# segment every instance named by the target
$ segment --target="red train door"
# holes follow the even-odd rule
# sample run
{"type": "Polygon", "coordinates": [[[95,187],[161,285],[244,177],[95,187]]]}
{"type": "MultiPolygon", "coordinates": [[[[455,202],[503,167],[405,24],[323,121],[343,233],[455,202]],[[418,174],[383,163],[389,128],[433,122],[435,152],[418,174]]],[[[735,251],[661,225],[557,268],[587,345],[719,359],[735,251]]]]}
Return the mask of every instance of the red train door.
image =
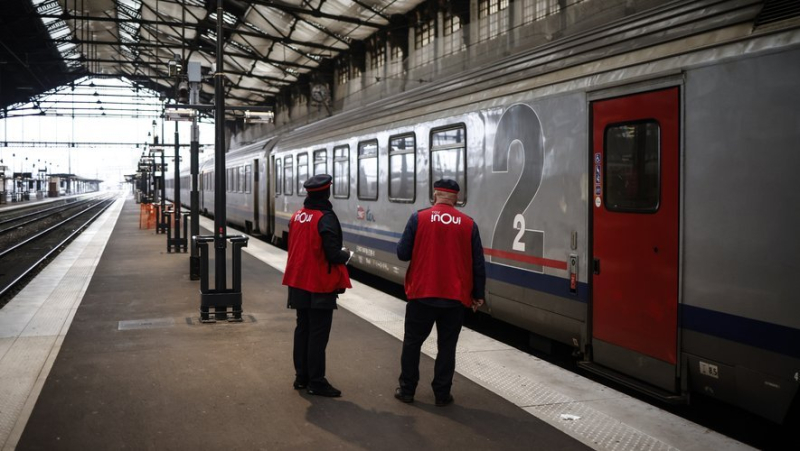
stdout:
{"type": "Polygon", "coordinates": [[[592,174],[593,250],[592,345],[594,362],[669,391],[676,391],[679,217],[679,87],[592,102],[592,174]]]}

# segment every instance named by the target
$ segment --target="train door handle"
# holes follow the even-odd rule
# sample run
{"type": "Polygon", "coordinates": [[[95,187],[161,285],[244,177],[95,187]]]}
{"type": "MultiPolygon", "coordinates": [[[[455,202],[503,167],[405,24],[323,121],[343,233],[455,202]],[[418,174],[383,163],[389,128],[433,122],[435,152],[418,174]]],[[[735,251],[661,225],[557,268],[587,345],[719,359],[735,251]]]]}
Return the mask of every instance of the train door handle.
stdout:
{"type": "Polygon", "coordinates": [[[600,273],[600,260],[598,259],[593,259],[593,271],[595,275],[599,275],[600,273]]]}

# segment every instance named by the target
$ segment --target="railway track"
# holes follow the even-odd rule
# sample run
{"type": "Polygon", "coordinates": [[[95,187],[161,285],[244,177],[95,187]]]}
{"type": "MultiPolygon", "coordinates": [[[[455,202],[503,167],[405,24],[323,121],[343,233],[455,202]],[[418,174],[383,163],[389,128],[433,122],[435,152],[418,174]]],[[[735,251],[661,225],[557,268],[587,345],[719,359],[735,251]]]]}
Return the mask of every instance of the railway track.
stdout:
{"type": "Polygon", "coordinates": [[[66,204],[26,213],[7,215],[0,219],[0,308],[14,295],[65,246],[78,235],[113,203],[115,196],[102,196],[89,198],[66,204]]]}

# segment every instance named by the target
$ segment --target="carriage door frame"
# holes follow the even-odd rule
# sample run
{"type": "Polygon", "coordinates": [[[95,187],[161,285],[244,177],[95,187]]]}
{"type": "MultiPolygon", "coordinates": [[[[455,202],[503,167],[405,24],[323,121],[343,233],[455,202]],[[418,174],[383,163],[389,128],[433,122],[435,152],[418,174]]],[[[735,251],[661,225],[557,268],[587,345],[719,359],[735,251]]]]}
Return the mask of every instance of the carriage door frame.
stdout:
{"type": "Polygon", "coordinates": [[[680,234],[681,88],[672,84],[668,88],[634,93],[612,98],[597,98],[590,102],[591,119],[590,164],[592,259],[590,270],[592,281],[591,322],[592,357],[594,363],[635,378],[648,384],[674,393],[679,391],[679,326],[678,322],[680,234]]]}
{"type": "Polygon", "coordinates": [[[258,233],[262,233],[260,223],[259,194],[260,172],[259,161],[256,157],[253,161],[252,177],[253,177],[252,189],[253,201],[253,225],[254,223],[253,231],[258,231],[258,233]]]}

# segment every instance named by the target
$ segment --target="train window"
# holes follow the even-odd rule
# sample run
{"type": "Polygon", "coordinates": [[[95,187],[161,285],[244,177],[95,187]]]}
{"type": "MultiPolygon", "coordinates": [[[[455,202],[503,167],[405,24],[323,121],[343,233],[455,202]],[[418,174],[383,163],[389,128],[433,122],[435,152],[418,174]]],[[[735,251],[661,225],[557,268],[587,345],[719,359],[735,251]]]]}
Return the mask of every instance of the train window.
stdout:
{"type": "Polygon", "coordinates": [[[453,179],[458,183],[461,189],[458,195],[458,205],[464,205],[466,201],[466,129],[464,125],[459,126],[432,130],[430,142],[430,163],[429,196],[431,202],[433,202],[433,182],[443,178],[453,179]]]}
{"type": "Polygon", "coordinates": [[[390,201],[401,202],[413,202],[415,199],[415,176],[416,172],[415,167],[416,157],[415,134],[409,134],[400,136],[390,137],[389,142],[389,197],[390,201]]]}
{"type": "Polygon", "coordinates": [[[378,144],[377,139],[358,143],[358,169],[357,192],[357,198],[364,200],[377,200],[378,196],[378,144]]]}
{"type": "Polygon", "coordinates": [[[291,155],[287,155],[284,159],[284,195],[291,195],[293,192],[293,163],[291,155]]]}
{"type": "Polygon", "coordinates": [[[314,165],[314,175],[323,174],[327,174],[327,154],[326,149],[321,149],[313,151],[314,165]]]}
{"type": "Polygon", "coordinates": [[[226,172],[226,189],[227,193],[232,191],[233,182],[232,169],[227,167],[226,172]]]}
{"type": "Polygon", "coordinates": [[[251,165],[245,165],[244,168],[244,192],[246,193],[250,193],[251,191],[251,187],[252,183],[251,179],[252,175],[252,169],[251,165]]]}
{"type": "Polygon", "coordinates": [[[279,158],[275,158],[274,161],[275,166],[274,170],[275,178],[275,196],[282,194],[283,183],[283,179],[282,160],[279,158]]]}
{"type": "Polygon", "coordinates": [[[297,154],[297,195],[304,195],[306,191],[303,185],[309,178],[308,169],[308,153],[297,154]]]}
{"type": "Polygon", "coordinates": [[[333,178],[333,194],[335,198],[349,198],[350,177],[349,168],[349,146],[346,145],[342,146],[334,147],[333,178]]]}
{"type": "Polygon", "coordinates": [[[605,200],[606,208],[611,211],[649,213],[657,211],[659,206],[660,188],[660,126],[654,119],[629,123],[611,125],[606,128],[604,137],[605,153],[604,169],[605,200]]]}

